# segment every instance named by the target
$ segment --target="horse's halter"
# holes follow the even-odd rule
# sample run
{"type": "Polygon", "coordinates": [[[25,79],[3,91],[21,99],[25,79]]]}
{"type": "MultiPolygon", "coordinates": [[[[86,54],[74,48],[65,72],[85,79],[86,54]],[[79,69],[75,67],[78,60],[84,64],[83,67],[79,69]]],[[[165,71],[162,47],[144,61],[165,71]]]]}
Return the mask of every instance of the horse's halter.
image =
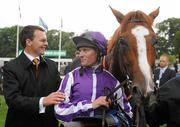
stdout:
{"type": "MultiPolygon", "coordinates": [[[[126,37],[122,36],[121,35],[117,43],[118,47],[124,46],[121,48],[126,48],[125,51],[128,47],[129,49],[128,39],[126,37]]],[[[126,66],[122,66],[124,67],[120,69],[124,69],[121,71],[125,74],[126,78],[127,79],[131,81],[132,81],[132,78],[126,66]]],[[[123,58],[122,57],[122,59],[123,59],[123,58]]]]}

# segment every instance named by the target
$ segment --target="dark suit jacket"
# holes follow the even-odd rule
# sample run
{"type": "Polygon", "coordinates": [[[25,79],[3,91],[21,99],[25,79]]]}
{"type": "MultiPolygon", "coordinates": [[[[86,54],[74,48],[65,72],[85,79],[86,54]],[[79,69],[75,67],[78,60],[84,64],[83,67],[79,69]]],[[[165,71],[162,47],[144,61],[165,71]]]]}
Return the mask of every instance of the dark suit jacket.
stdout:
{"type": "Polygon", "coordinates": [[[58,90],[59,84],[61,80],[58,72],[56,63],[48,59],[47,59],[40,57],[39,72],[39,76],[40,77],[36,78],[35,71],[35,67],[32,63],[26,56],[23,52],[19,57],[9,62],[4,66],[3,71],[4,81],[3,85],[4,89],[4,94],[6,102],[8,106],[7,119],[6,117],[5,127],[57,127],[59,122],[55,119],[54,114],[53,105],[51,106],[46,107],[46,109],[45,113],[39,114],[39,102],[40,98],[49,95],[50,93],[58,90]]]}
{"type": "MultiPolygon", "coordinates": [[[[171,68],[167,68],[163,74],[162,73],[162,77],[161,77],[159,86],[161,86],[166,82],[172,78],[176,76],[176,72],[175,71],[170,69],[171,68]]],[[[155,83],[158,79],[159,81],[160,68],[159,68],[155,70],[154,73],[154,81],[155,83]]]]}

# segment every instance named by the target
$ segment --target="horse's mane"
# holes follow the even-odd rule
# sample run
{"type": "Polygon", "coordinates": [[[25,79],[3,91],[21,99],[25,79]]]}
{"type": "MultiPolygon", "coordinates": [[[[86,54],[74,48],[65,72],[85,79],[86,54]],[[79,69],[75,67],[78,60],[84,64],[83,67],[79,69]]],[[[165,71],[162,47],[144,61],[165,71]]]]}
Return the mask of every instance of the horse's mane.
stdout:
{"type": "Polygon", "coordinates": [[[150,17],[151,16],[146,15],[144,12],[137,10],[139,11],[134,11],[130,12],[127,14],[125,16],[121,23],[121,24],[116,30],[111,38],[108,42],[107,52],[110,53],[110,52],[114,45],[118,40],[122,33],[126,31],[128,27],[132,27],[138,24],[143,25],[150,29],[153,29],[151,28],[153,21],[150,17]]]}

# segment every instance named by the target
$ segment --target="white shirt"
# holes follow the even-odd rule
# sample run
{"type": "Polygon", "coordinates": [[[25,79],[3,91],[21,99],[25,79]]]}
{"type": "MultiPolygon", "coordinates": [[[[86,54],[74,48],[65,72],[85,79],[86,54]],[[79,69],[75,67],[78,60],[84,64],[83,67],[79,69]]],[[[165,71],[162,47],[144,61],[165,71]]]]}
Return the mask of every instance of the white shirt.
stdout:
{"type": "Polygon", "coordinates": [[[177,66],[177,71],[180,72],[180,63],[178,63],[177,66]]]}
{"type": "Polygon", "coordinates": [[[29,54],[28,53],[24,51],[24,53],[28,58],[31,62],[36,58],[39,60],[40,60],[40,57],[38,56],[39,57],[34,57],[29,54]]]}
{"type": "Polygon", "coordinates": [[[167,66],[163,68],[160,68],[159,79],[160,80],[161,79],[163,74],[168,67],[167,66]]]}

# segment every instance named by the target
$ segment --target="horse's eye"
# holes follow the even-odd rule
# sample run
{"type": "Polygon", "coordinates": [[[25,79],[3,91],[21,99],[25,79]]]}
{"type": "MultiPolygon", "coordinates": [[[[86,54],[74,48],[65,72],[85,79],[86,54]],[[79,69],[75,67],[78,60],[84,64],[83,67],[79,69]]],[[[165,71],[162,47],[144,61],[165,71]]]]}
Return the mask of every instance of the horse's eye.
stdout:
{"type": "Polygon", "coordinates": [[[127,47],[130,46],[128,44],[128,40],[126,38],[122,37],[121,36],[119,40],[120,44],[121,44],[127,47]]]}
{"type": "Polygon", "coordinates": [[[158,39],[157,38],[153,38],[152,41],[153,46],[154,45],[158,43],[158,39]]]}

